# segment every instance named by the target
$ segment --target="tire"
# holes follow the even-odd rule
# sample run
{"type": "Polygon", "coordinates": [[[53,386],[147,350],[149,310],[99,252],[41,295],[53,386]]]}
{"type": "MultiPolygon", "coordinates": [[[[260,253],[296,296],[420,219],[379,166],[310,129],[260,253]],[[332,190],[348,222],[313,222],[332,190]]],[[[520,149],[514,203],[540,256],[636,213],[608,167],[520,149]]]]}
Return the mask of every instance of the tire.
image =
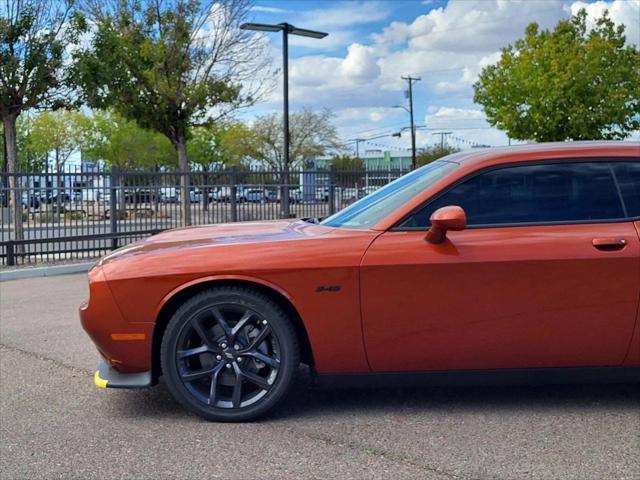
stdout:
{"type": "Polygon", "coordinates": [[[299,363],[299,345],[293,325],[279,305],[267,296],[248,288],[240,287],[221,287],[202,292],[189,299],[175,312],[164,333],[161,348],[161,364],[167,386],[174,398],[187,409],[207,420],[225,422],[251,421],[265,414],[283,398],[291,386],[299,363]]]}

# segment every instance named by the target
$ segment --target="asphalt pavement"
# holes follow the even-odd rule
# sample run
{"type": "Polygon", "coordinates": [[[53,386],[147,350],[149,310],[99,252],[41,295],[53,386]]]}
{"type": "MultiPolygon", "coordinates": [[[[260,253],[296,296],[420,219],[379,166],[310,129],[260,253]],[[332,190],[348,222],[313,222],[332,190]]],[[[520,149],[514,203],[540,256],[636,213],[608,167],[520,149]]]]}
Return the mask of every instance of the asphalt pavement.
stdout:
{"type": "Polygon", "coordinates": [[[274,414],[259,422],[242,424],[207,423],[179,408],[162,385],[142,391],[100,390],[93,386],[92,375],[99,356],[79,325],[76,308],[87,296],[86,274],[24,279],[0,283],[0,479],[162,479],[166,478],[197,479],[450,479],[640,479],[640,387],[633,385],[335,390],[314,388],[303,370],[290,396],[274,414]]]}

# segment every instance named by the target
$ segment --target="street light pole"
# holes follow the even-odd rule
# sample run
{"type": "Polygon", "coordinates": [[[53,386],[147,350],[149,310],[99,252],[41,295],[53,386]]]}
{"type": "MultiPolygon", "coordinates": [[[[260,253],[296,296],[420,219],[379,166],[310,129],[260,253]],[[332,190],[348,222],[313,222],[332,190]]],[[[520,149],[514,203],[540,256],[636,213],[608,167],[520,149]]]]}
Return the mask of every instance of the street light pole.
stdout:
{"type": "Polygon", "coordinates": [[[281,199],[281,216],[288,219],[290,215],[289,194],[289,175],[290,153],[290,142],[289,111],[288,57],[288,24],[285,24],[287,27],[282,29],[283,35],[283,140],[283,185],[281,199]]]}
{"type": "Polygon", "coordinates": [[[274,32],[282,31],[283,39],[283,156],[282,183],[283,181],[281,200],[281,217],[290,218],[289,185],[290,145],[289,110],[288,60],[288,35],[291,34],[319,39],[326,37],[328,33],[298,28],[288,23],[271,24],[245,23],[240,26],[241,29],[246,30],[274,32]]]}

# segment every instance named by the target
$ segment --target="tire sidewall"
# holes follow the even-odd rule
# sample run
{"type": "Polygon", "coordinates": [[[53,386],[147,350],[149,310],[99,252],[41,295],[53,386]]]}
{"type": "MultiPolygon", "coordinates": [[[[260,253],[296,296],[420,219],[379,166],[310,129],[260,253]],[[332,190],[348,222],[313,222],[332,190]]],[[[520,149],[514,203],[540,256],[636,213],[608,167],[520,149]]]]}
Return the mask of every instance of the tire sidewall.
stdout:
{"type": "Polygon", "coordinates": [[[189,410],[209,420],[218,421],[246,421],[255,419],[264,414],[279,402],[291,386],[299,360],[299,349],[294,329],[283,311],[277,304],[267,297],[249,290],[232,288],[221,288],[206,291],[193,297],[182,305],[172,317],[164,333],[161,349],[161,361],[165,382],[174,398],[189,410]],[[220,304],[234,304],[252,309],[268,321],[278,342],[280,350],[280,365],[275,382],[264,397],[255,404],[237,409],[226,409],[207,406],[193,397],[181,380],[175,355],[182,330],[193,316],[202,310],[220,304]]]}

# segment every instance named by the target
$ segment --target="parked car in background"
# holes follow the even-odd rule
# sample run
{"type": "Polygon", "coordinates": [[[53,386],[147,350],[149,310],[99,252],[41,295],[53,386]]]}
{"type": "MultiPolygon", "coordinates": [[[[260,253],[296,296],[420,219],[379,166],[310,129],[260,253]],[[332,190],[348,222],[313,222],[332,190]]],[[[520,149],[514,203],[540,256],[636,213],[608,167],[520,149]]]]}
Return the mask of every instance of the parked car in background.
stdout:
{"type": "Polygon", "coordinates": [[[175,203],[179,201],[179,195],[177,187],[164,187],[159,190],[160,197],[160,201],[164,203],[175,203]]]}
{"type": "Polygon", "coordinates": [[[367,186],[369,187],[364,187],[363,190],[364,196],[368,195],[374,192],[380,188],[381,187],[373,186],[367,186]]]}
{"type": "MultiPolygon", "coordinates": [[[[163,187],[159,189],[160,201],[164,203],[176,203],[180,201],[181,193],[181,187],[163,187]]],[[[189,203],[199,203],[202,198],[202,192],[197,188],[191,188],[189,191],[189,203]]]]}
{"type": "Polygon", "coordinates": [[[270,193],[267,189],[261,188],[249,188],[243,191],[242,196],[244,201],[248,202],[257,203],[266,203],[272,201],[273,199],[270,193]]]}
{"type": "Polygon", "coordinates": [[[222,202],[226,203],[231,201],[231,197],[232,191],[231,187],[227,186],[221,186],[223,187],[218,187],[212,196],[214,201],[218,202],[222,202]]]}
{"type": "Polygon", "coordinates": [[[104,257],[89,272],[89,300],[80,309],[81,321],[103,358],[93,379],[98,387],[149,387],[162,375],[169,391],[181,405],[208,420],[245,421],[263,415],[281,401],[292,385],[300,362],[309,364],[314,375],[344,384],[375,385],[374,378],[421,378],[423,382],[528,382],[594,380],[640,382],[640,325],[637,314],[640,303],[640,142],[570,142],[465,151],[441,158],[394,181],[322,221],[289,220],[210,225],[164,232],[137,242],[104,257]]]}
{"type": "Polygon", "coordinates": [[[316,200],[326,202],[328,202],[329,198],[329,187],[321,187],[316,189],[316,200]]]}
{"type": "Polygon", "coordinates": [[[293,188],[295,189],[290,189],[289,192],[290,203],[301,203],[303,200],[303,193],[301,189],[299,188],[293,188]]]}
{"type": "Polygon", "coordinates": [[[192,203],[200,203],[202,200],[202,191],[198,188],[191,188],[189,191],[189,202],[192,203]]]}
{"type": "Polygon", "coordinates": [[[29,208],[36,209],[40,208],[41,204],[40,198],[36,195],[27,193],[23,193],[21,197],[21,202],[23,207],[29,208]]]}
{"type": "Polygon", "coordinates": [[[341,190],[340,195],[343,202],[347,203],[351,203],[355,201],[364,196],[364,192],[356,188],[351,187],[349,188],[345,188],[341,190]]]}
{"type": "Polygon", "coordinates": [[[72,195],[65,191],[52,188],[46,188],[41,190],[37,193],[40,203],[48,204],[55,203],[67,203],[71,201],[72,195]]]}

